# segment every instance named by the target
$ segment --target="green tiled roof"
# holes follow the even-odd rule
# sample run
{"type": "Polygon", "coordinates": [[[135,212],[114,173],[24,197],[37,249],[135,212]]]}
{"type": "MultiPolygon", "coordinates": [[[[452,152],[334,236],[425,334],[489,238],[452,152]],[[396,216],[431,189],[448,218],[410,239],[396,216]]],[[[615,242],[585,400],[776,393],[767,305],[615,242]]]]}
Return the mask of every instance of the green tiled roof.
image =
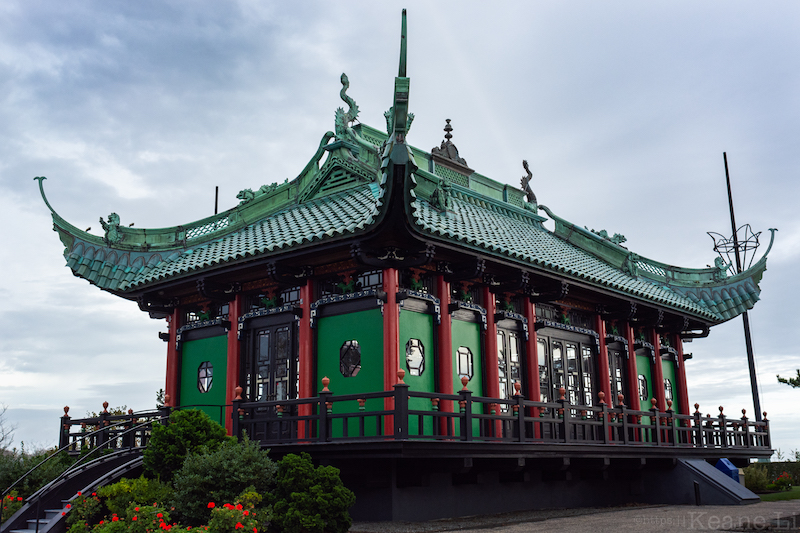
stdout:
{"type": "Polygon", "coordinates": [[[372,183],[286,208],[242,229],[197,246],[177,249],[168,254],[140,252],[118,253],[76,237],[70,251],[66,253],[67,264],[77,275],[104,289],[122,292],[158,281],[197,271],[223,263],[252,257],[269,255],[290,248],[313,244],[340,236],[357,233],[374,223],[382,202],[383,190],[379,185],[372,183]]]}

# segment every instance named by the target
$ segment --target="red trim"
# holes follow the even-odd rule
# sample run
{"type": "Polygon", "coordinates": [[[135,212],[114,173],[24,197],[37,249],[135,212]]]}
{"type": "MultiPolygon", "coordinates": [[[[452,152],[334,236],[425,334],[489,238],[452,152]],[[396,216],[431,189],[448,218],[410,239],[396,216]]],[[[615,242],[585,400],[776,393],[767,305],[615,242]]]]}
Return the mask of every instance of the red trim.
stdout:
{"type": "MultiPolygon", "coordinates": [[[[612,398],[611,393],[609,365],[608,354],[606,342],[606,331],[605,322],[599,314],[595,314],[595,329],[599,336],[598,370],[599,374],[598,379],[600,389],[604,394],[604,401],[609,408],[616,406],[618,402],[618,398],[612,398]]],[[[600,404],[598,395],[598,406],[600,404]]]]}
{"type": "MultiPolygon", "coordinates": [[[[238,321],[241,314],[243,299],[241,293],[235,295],[234,300],[229,303],[229,312],[228,319],[231,325],[227,335],[227,354],[226,377],[226,395],[227,401],[231,401],[236,397],[235,388],[240,384],[240,378],[241,344],[238,338],[238,321]]],[[[229,435],[232,434],[232,405],[227,405],[225,411],[226,415],[225,422],[225,426],[229,435]]]]}
{"type": "Polygon", "coordinates": [[[636,364],[636,355],[634,345],[634,333],[632,325],[627,321],[625,324],[625,336],[627,340],[628,349],[627,368],[628,393],[627,404],[630,409],[637,410],[641,410],[638,385],[638,370],[636,364]]]}
{"type": "MultiPolygon", "coordinates": [[[[539,373],[538,350],[537,335],[535,327],[536,317],[535,310],[535,306],[528,297],[523,297],[523,313],[528,322],[529,334],[529,339],[525,345],[526,374],[525,377],[527,384],[528,399],[534,401],[541,401],[541,395],[539,373]]],[[[539,424],[534,424],[535,434],[536,439],[540,437],[540,428],[539,424]]],[[[539,416],[538,408],[533,408],[529,415],[535,417],[539,416]]]]}
{"type": "Polygon", "coordinates": [[[166,366],[165,398],[169,395],[169,401],[166,405],[175,406],[180,402],[178,396],[180,355],[177,349],[177,331],[181,324],[181,313],[177,306],[167,320],[169,335],[166,366]]]}
{"type": "MultiPolygon", "coordinates": [[[[300,288],[300,292],[302,316],[299,322],[298,333],[298,344],[299,348],[298,359],[299,373],[298,398],[309,398],[314,396],[314,376],[313,332],[310,324],[311,308],[314,292],[314,279],[307,279],[306,284],[300,288]]],[[[298,409],[299,416],[310,416],[312,413],[310,404],[301,404],[298,409]]],[[[299,439],[305,437],[305,424],[300,424],[298,432],[299,439]]]]}
{"type": "Polygon", "coordinates": [[[655,361],[653,371],[653,378],[655,382],[653,386],[654,392],[654,396],[657,401],[657,406],[660,411],[664,411],[667,410],[665,396],[663,370],[661,361],[660,350],[660,338],[654,327],[651,331],[652,342],[655,352],[655,361]]]}
{"type": "MultiPolygon", "coordinates": [[[[383,312],[383,322],[384,330],[383,335],[384,343],[384,390],[391,391],[398,381],[397,372],[399,368],[399,306],[396,299],[399,283],[399,274],[397,269],[389,268],[383,270],[383,287],[387,297],[383,312]]],[[[393,416],[386,416],[386,435],[393,434],[393,416]]],[[[393,398],[387,398],[384,403],[387,410],[395,409],[393,398]]]]}
{"type": "MultiPolygon", "coordinates": [[[[452,320],[449,312],[450,296],[450,283],[446,281],[442,275],[436,275],[436,292],[440,300],[440,311],[441,317],[440,324],[436,326],[437,340],[437,362],[438,378],[437,389],[440,393],[450,395],[454,393],[452,337],[452,320]]],[[[439,404],[440,412],[453,412],[453,403],[448,400],[441,400],[439,404]]],[[[441,433],[446,435],[446,419],[441,418],[441,433]]]]}
{"type": "Polygon", "coordinates": [[[691,414],[689,405],[687,381],[686,382],[685,361],[683,355],[683,347],[682,340],[678,334],[674,334],[672,337],[677,353],[677,360],[676,364],[677,370],[677,384],[679,404],[679,414],[691,414]]]}
{"type": "Polygon", "coordinates": [[[485,341],[484,345],[485,349],[483,360],[484,360],[486,380],[486,395],[491,398],[500,398],[499,383],[498,353],[497,338],[497,329],[494,315],[495,313],[495,296],[490,290],[489,286],[482,287],[483,299],[486,311],[486,324],[485,341]]]}

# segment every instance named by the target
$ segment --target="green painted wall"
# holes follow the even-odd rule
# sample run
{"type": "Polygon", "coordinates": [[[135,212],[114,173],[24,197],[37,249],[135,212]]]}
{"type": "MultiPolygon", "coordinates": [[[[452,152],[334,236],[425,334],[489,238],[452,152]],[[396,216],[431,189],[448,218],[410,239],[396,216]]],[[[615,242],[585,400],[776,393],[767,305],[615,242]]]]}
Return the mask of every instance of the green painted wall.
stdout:
{"type": "MultiPolygon", "coordinates": [[[[383,377],[383,317],[379,308],[351,313],[319,318],[317,322],[317,391],[322,390],[321,379],[327,376],[330,380],[329,389],[336,395],[341,395],[380,391],[384,390],[383,377]],[[361,368],[356,376],[344,378],[340,370],[340,349],[345,341],[357,340],[361,349],[361,368]]],[[[334,413],[343,413],[358,412],[357,401],[334,403],[334,413]]],[[[378,398],[366,402],[366,411],[383,409],[383,401],[378,398]]],[[[375,435],[375,417],[367,421],[367,435],[375,435]]],[[[333,432],[334,436],[343,436],[342,421],[334,423],[333,432]]],[[[349,435],[358,435],[358,420],[351,420],[349,435]]]]}
{"type": "Polygon", "coordinates": [[[224,407],[226,399],[227,335],[221,335],[204,339],[187,341],[182,344],[180,400],[178,405],[182,406],[193,405],[202,405],[201,409],[207,413],[212,419],[224,425],[224,407]],[[213,377],[211,388],[205,393],[201,393],[198,388],[198,369],[201,363],[206,361],[210,362],[213,367],[213,377]]]}
{"type": "MultiPolygon", "coordinates": [[[[409,391],[435,392],[435,367],[433,331],[433,315],[403,309],[400,314],[399,327],[399,337],[400,367],[406,371],[405,381],[409,386],[409,391]],[[406,348],[408,341],[413,338],[419,340],[424,348],[424,366],[420,376],[411,375],[406,358],[406,348]]],[[[409,409],[431,411],[432,409],[430,400],[423,398],[409,398],[409,409]]],[[[419,434],[419,416],[411,416],[409,420],[409,434],[414,435],[419,434]]],[[[424,430],[425,434],[431,435],[433,430],[432,419],[428,417],[423,417],[424,430]]]]}
{"type": "MultiPolygon", "coordinates": [[[[638,394],[638,375],[643,375],[646,377],[647,381],[648,394],[647,399],[640,399],[640,408],[642,411],[646,411],[652,408],[651,400],[653,397],[654,385],[652,377],[651,364],[651,360],[649,356],[636,355],[637,379],[637,389],[636,394],[638,394]]],[[[649,417],[642,417],[642,423],[649,423],[649,417]]]]}
{"type": "Polygon", "coordinates": [[[673,395],[672,402],[673,400],[672,410],[676,412],[680,412],[679,399],[678,395],[676,365],[675,361],[661,359],[663,376],[665,380],[670,380],[672,384],[672,389],[673,395]]]}
{"type": "MultiPolygon", "coordinates": [[[[452,353],[453,375],[454,384],[452,389],[456,395],[463,388],[458,372],[458,357],[457,352],[459,347],[464,346],[470,349],[473,355],[473,377],[467,386],[474,396],[484,396],[483,375],[483,362],[481,346],[481,324],[453,319],[452,324],[452,353]]],[[[480,420],[474,420],[472,429],[474,436],[480,433],[480,420]]],[[[456,435],[460,435],[460,430],[457,426],[454,430],[456,435]]]]}

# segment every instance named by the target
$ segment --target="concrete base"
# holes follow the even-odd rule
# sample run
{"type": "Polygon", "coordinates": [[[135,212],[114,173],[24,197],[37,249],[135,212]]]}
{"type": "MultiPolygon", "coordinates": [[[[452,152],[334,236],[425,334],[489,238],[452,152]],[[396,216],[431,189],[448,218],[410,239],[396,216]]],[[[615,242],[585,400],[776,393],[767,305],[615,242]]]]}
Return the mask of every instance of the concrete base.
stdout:
{"type": "Polygon", "coordinates": [[[355,463],[337,461],[330,463],[341,468],[344,483],[356,493],[356,503],[350,515],[357,521],[419,521],[443,518],[549,508],[616,506],[628,503],[730,505],[757,502],[758,497],[702,460],[584,459],[551,458],[547,460],[469,459],[432,461],[423,459],[364,459],[355,463]]]}

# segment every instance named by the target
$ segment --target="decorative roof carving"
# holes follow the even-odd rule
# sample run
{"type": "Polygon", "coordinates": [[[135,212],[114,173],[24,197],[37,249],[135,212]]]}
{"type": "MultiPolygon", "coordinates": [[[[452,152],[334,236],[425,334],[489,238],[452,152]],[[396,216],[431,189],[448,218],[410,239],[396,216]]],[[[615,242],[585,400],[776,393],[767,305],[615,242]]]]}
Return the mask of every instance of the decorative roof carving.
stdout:
{"type": "Polygon", "coordinates": [[[437,157],[459,165],[464,167],[468,167],[466,160],[460,156],[457,147],[451,142],[453,129],[450,123],[452,119],[446,119],[446,126],[444,127],[445,137],[439,148],[435,147],[431,149],[431,154],[437,157]]]}
{"type": "Polygon", "coordinates": [[[522,164],[527,175],[521,178],[521,189],[525,192],[527,203],[524,204],[524,208],[532,210],[534,214],[538,214],[538,203],[535,194],[534,194],[530,185],[533,175],[529,168],[527,160],[523,160],[522,164]]]}
{"type": "Polygon", "coordinates": [[[120,243],[123,239],[123,235],[119,230],[120,222],[120,218],[118,214],[112,212],[108,217],[108,222],[105,222],[102,217],[98,219],[105,233],[104,240],[110,245],[120,243]]]}

